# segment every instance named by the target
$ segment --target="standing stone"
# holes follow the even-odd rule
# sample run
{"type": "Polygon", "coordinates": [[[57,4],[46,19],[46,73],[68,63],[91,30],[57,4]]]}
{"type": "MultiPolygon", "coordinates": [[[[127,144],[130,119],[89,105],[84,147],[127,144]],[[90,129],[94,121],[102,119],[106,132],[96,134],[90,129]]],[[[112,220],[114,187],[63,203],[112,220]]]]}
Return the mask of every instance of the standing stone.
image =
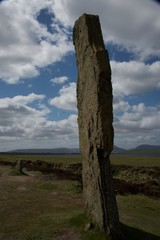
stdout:
{"type": "Polygon", "coordinates": [[[109,156],[113,147],[113,128],[112,123],[113,119],[112,106],[112,96],[111,73],[107,50],[105,48],[98,16],[84,14],[76,21],[73,32],[73,39],[75,47],[78,70],[77,97],[78,103],[78,119],[79,131],[80,147],[83,160],[83,167],[82,172],[85,212],[90,219],[91,222],[97,225],[104,231],[114,239],[120,239],[122,238],[117,207],[112,179],[111,166],[109,156]]]}
{"type": "Polygon", "coordinates": [[[23,160],[18,160],[15,167],[15,170],[19,173],[23,174],[24,162],[23,160]]]}

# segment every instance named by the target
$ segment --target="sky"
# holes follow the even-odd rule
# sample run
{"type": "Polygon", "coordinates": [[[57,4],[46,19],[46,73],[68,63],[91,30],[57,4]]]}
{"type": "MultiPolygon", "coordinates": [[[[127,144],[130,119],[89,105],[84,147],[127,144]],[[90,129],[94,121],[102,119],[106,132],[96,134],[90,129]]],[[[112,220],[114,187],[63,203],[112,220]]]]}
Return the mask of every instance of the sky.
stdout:
{"type": "Polygon", "coordinates": [[[71,147],[72,148],[79,147],[79,142],[77,120],[76,86],[77,78],[77,69],[74,48],[72,41],[72,31],[75,21],[84,13],[99,15],[105,45],[109,53],[112,75],[114,122],[114,144],[125,149],[130,149],[142,144],[160,145],[160,13],[160,5],[158,1],[148,0],[76,0],[35,0],[31,1],[25,0],[2,0],[0,4],[0,151],[7,151],[15,149],[71,147]]]}

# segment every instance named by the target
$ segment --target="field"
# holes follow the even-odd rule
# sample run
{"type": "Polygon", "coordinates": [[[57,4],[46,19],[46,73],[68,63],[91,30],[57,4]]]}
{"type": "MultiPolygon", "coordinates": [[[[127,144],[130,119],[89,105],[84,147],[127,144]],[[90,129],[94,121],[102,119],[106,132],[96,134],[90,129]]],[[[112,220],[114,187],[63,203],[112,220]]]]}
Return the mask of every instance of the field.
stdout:
{"type": "MultiPolygon", "coordinates": [[[[48,155],[44,156],[34,155],[24,155],[6,154],[0,154],[0,161],[14,162],[20,159],[35,161],[40,160],[53,163],[60,163],[64,164],[77,163],[81,163],[81,156],[56,156],[48,155]]],[[[133,166],[160,166],[160,157],[156,156],[157,157],[152,156],[154,157],[136,156],[137,157],[128,156],[117,156],[112,155],[111,158],[111,162],[114,164],[133,166]]]]}
{"type": "MultiPolygon", "coordinates": [[[[0,201],[0,240],[72,240],[110,240],[96,228],[86,231],[84,230],[88,221],[83,214],[83,198],[80,183],[75,179],[71,179],[61,172],[43,173],[38,170],[24,170],[26,175],[18,175],[11,164],[15,163],[19,159],[37,162],[37,160],[46,162],[63,169],[65,173],[69,173],[74,170],[74,174],[79,174],[79,170],[74,167],[81,163],[81,157],[76,157],[30,156],[0,155],[0,190],[1,194],[0,201]],[[5,165],[4,162],[9,162],[9,165],[5,165]]],[[[147,196],[143,194],[132,194],[127,193],[123,194],[117,194],[117,200],[122,228],[127,240],[139,239],[144,240],[156,240],[160,239],[160,203],[159,198],[155,197],[147,196]]],[[[156,184],[159,184],[156,171],[160,166],[160,157],[124,157],[112,157],[111,162],[117,166],[121,165],[130,167],[121,169],[114,174],[114,178],[124,179],[128,178],[128,182],[147,182],[149,177],[151,181],[157,181],[156,184]],[[137,170],[142,167],[146,167],[141,171],[137,170]]]]}

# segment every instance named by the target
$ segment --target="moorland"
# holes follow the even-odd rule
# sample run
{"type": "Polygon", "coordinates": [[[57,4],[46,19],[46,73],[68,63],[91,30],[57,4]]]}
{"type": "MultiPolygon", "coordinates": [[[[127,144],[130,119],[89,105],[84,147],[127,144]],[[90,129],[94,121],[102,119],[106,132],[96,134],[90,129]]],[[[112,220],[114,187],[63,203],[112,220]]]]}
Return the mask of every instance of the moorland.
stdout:
{"type": "MultiPolygon", "coordinates": [[[[85,225],[89,222],[84,215],[83,210],[83,196],[81,176],[81,156],[39,156],[7,154],[0,154],[0,190],[1,194],[0,201],[0,240],[71,240],[69,239],[78,240],[102,240],[109,239],[95,227],[85,232],[85,225]],[[25,161],[25,165],[22,173],[17,172],[15,169],[16,162],[21,159],[25,161]]],[[[145,240],[156,240],[160,239],[160,232],[159,228],[160,224],[160,178],[159,174],[160,166],[160,157],[142,156],[112,156],[111,159],[116,195],[120,219],[123,231],[128,240],[138,239],[145,240]]]]}

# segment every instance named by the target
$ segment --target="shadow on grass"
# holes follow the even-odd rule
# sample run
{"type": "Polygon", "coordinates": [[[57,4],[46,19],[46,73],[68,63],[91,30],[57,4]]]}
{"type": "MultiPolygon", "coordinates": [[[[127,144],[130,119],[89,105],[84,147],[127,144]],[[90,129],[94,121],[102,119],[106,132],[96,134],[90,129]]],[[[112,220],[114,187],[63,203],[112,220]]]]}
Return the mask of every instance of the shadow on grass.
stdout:
{"type": "Polygon", "coordinates": [[[121,223],[122,230],[126,240],[160,240],[160,237],[152,234],[150,233],[145,232],[141,230],[131,227],[128,226],[121,223]]]}
{"type": "MultiPolygon", "coordinates": [[[[102,240],[110,240],[110,238],[108,237],[96,227],[87,231],[84,230],[87,223],[89,223],[89,221],[85,216],[84,214],[80,214],[74,217],[69,220],[69,225],[76,228],[81,230],[82,239],[87,240],[97,240],[101,239],[102,240]]],[[[142,230],[125,225],[126,224],[121,223],[121,228],[124,236],[124,240],[160,240],[160,237],[150,233],[145,232],[142,230]]]]}

